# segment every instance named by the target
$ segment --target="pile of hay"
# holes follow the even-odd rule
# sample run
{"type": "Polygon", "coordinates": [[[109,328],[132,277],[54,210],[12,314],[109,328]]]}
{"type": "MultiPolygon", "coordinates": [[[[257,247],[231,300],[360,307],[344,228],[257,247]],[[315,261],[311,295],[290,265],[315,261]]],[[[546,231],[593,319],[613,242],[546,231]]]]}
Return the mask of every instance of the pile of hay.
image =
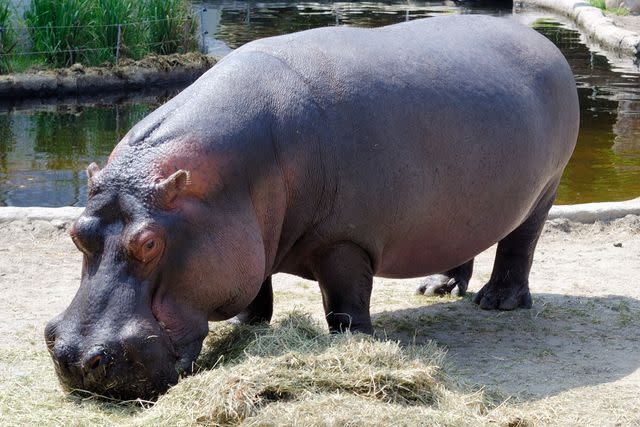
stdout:
{"type": "Polygon", "coordinates": [[[508,425],[521,425],[521,419],[490,404],[482,392],[463,392],[443,372],[444,352],[434,345],[407,346],[358,334],[329,335],[307,314],[292,313],[270,326],[234,326],[222,323],[215,324],[198,361],[200,372],[181,381],[155,402],[110,402],[98,399],[64,395],[58,387],[46,352],[36,351],[28,361],[23,355],[13,354],[13,360],[23,371],[19,378],[9,371],[11,362],[6,357],[0,365],[0,422],[3,426],[41,424],[43,420],[52,425],[293,425],[508,425]]]}
{"type": "Polygon", "coordinates": [[[138,421],[142,424],[166,423],[170,424],[245,425],[409,425],[441,424],[452,425],[486,424],[487,407],[480,393],[464,394],[448,390],[442,368],[445,353],[434,345],[403,348],[397,343],[377,340],[360,334],[328,335],[308,315],[293,313],[271,326],[245,327],[220,326],[211,333],[199,362],[203,371],[179,383],[138,421]]]}

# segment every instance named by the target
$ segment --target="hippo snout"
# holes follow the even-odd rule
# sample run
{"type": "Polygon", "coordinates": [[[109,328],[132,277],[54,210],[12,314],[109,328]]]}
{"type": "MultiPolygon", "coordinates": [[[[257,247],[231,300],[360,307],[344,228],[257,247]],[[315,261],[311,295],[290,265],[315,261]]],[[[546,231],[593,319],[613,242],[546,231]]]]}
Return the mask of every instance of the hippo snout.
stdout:
{"type": "Polygon", "coordinates": [[[178,374],[175,368],[177,358],[167,338],[143,327],[135,327],[130,324],[116,332],[109,334],[105,331],[94,330],[88,335],[79,334],[59,317],[50,322],[45,329],[45,339],[61,385],[67,391],[83,391],[123,400],[139,398],[152,399],[178,381],[178,374]]]}
{"type": "MultiPolygon", "coordinates": [[[[115,359],[109,355],[110,352],[105,345],[98,345],[85,351],[81,351],[78,346],[58,339],[55,344],[49,348],[59,378],[64,388],[71,390],[86,390],[90,389],[92,384],[99,384],[105,380],[107,376],[107,370],[115,359]]],[[[116,351],[115,346],[111,346],[113,351],[116,351]]]]}

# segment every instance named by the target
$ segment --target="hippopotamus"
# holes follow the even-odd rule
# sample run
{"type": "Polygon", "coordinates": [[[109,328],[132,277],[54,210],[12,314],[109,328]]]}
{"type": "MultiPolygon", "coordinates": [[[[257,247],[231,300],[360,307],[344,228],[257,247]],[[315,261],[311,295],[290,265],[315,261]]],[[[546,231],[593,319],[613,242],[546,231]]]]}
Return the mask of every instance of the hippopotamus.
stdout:
{"type": "Polygon", "coordinates": [[[88,197],[85,210],[70,229],[71,238],[83,255],[81,285],[67,309],[48,323],[44,335],[62,386],[119,398],[153,398],[190,372],[208,331],[208,321],[231,319],[247,323],[270,321],[272,313],[272,275],[280,271],[318,281],[329,330],[373,333],[369,307],[373,276],[408,278],[445,273],[437,291],[465,290],[476,254],[498,243],[492,275],[474,299],[483,308],[505,310],[532,306],[528,280],[534,250],[563,172],[576,142],[579,120],[578,100],[572,72],[560,51],[542,35],[507,19],[478,16],[451,16],[417,20],[376,29],[338,27],[317,29],[254,41],[228,55],[190,86],[134,126],[116,146],[102,169],[95,164],[88,166],[88,197]]]}

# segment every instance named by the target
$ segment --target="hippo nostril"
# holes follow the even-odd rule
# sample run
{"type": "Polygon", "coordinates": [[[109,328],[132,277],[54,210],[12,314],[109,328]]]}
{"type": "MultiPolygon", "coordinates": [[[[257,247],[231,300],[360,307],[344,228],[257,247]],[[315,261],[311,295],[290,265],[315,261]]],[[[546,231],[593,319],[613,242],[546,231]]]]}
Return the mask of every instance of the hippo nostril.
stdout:
{"type": "Polygon", "coordinates": [[[103,359],[102,355],[97,355],[95,356],[89,360],[89,367],[90,369],[94,369],[98,368],[101,364],[103,359]]]}
{"type": "Polygon", "coordinates": [[[106,365],[108,361],[108,357],[105,352],[103,348],[99,347],[92,350],[89,353],[85,358],[82,364],[82,368],[85,373],[88,373],[97,369],[102,366],[106,365]]]}
{"type": "Polygon", "coordinates": [[[57,317],[48,323],[45,328],[45,341],[47,346],[50,351],[53,351],[56,342],[57,336],[57,327],[59,322],[57,317]]]}

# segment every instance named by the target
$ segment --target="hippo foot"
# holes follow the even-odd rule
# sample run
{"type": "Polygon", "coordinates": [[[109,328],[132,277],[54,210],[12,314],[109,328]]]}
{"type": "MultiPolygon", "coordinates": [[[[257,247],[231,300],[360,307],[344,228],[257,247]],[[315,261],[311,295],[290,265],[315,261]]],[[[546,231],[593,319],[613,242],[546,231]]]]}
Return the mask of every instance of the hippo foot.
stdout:
{"type": "Polygon", "coordinates": [[[449,294],[457,296],[461,296],[465,295],[468,285],[468,281],[463,278],[450,277],[442,274],[438,274],[436,275],[428,276],[422,284],[417,288],[416,293],[427,296],[442,296],[449,294]]]}
{"type": "Polygon", "coordinates": [[[530,309],[532,306],[532,298],[528,287],[528,283],[496,283],[490,280],[475,296],[473,301],[480,306],[481,309],[488,310],[513,310],[517,308],[523,308],[530,309]]]}
{"type": "Polygon", "coordinates": [[[267,324],[271,321],[269,319],[254,317],[249,315],[248,316],[242,313],[234,317],[226,320],[226,323],[233,325],[252,325],[267,324]]]}
{"type": "Polygon", "coordinates": [[[269,276],[262,284],[260,289],[257,295],[250,305],[243,311],[231,319],[226,322],[233,324],[243,324],[252,325],[264,323],[269,323],[271,319],[273,311],[273,296],[271,276],[269,276]]]}
{"type": "Polygon", "coordinates": [[[474,260],[472,258],[463,264],[439,274],[433,275],[426,278],[422,285],[418,287],[416,293],[428,296],[437,295],[442,296],[448,294],[460,296],[464,296],[473,272],[473,266],[474,260]]]}

